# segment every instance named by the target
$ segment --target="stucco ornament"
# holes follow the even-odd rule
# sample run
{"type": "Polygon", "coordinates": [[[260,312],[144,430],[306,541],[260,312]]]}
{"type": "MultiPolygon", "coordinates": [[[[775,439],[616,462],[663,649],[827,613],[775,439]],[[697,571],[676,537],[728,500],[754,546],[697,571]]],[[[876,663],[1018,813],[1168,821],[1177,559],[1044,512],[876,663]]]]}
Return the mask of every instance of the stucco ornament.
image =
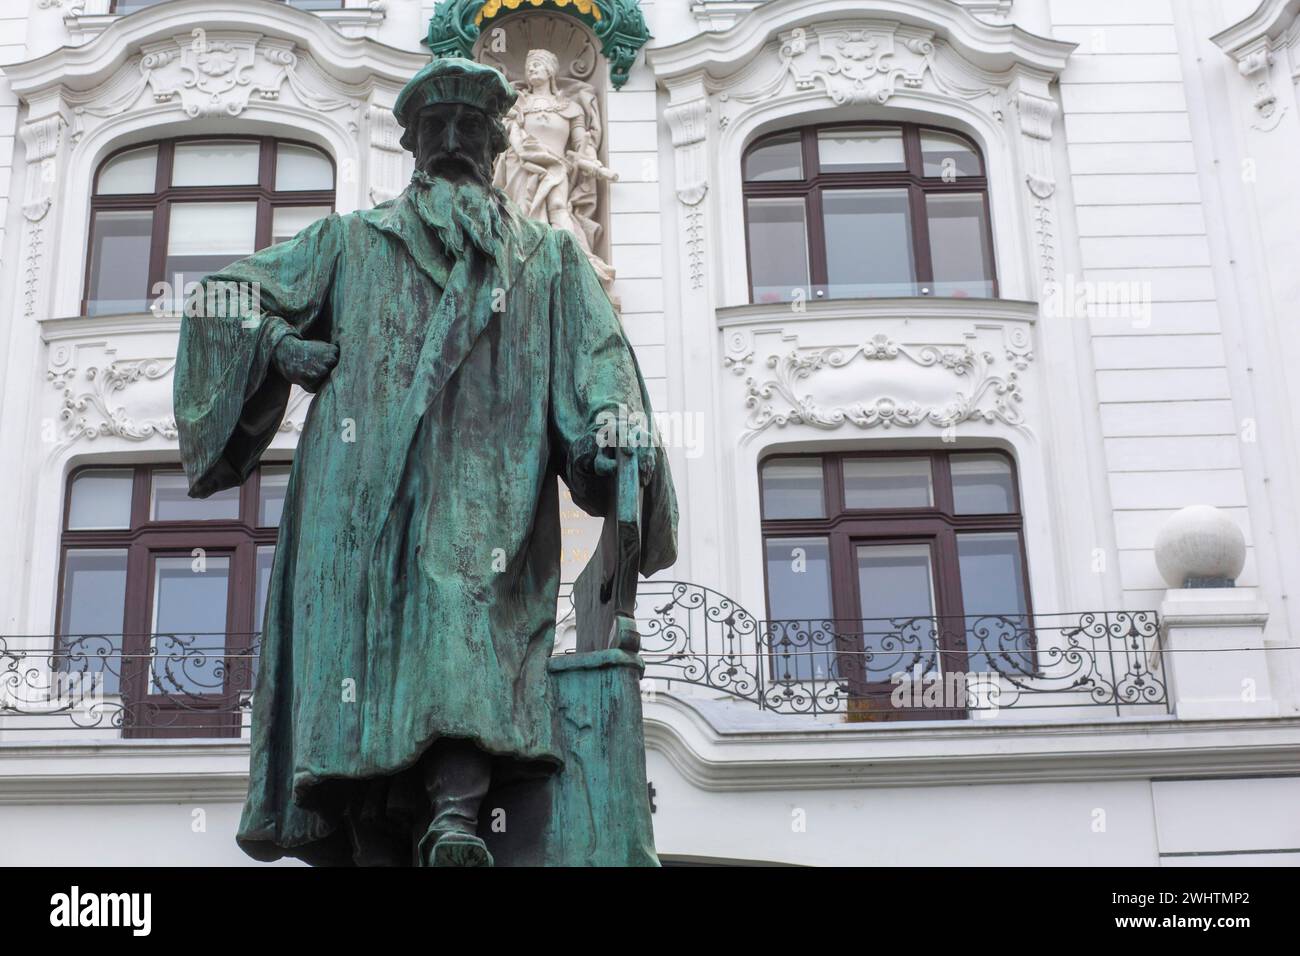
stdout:
{"type": "Polygon", "coordinates": [[[598,154],[604,131],[596,91],[590,84],[574,78],[559,78],[559,58],[547,49],[530,49],[524,63],[525,80],[514,84],[518,91],[517,100],[505,119],[510,144],[495,165],[495,183],[531,218],[573,234],[608,292],[612,285],[615,271],[595,252],[602,230],[597,218],[599,181],[616,181],[619,176],[600,162],[598,154]]]}
{"type": "Polygon", "coordinates": [[[1161,575],[1171,588],[1200,587],[1232,587],[1244,568],[1246,556],[1246,545],[1244,535],[1239,526],[1223,511],[1207,504],[1182,508],[1167,519],[1157,533],[1154,543],[1154,557],[1161,575]]]}

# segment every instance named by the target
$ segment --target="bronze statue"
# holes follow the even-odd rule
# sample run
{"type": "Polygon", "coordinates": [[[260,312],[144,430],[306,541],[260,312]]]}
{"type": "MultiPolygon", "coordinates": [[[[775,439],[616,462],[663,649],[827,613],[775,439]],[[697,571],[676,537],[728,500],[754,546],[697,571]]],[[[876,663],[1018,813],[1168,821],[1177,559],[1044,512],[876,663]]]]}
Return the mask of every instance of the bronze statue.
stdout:
{"type": "Polygon", "coordinates": [[[191,495],[202,497],[244,481],[277,431],[293,383],[315,393],[293,463],[271,580],[254,701],[250,787],[237,839],[250,856],[342,864],[491,865],[494,838],[511,862],[654,862],[645,802],[634,627],[627,616],[627,571],[650,573],[675,561],[676,502],[664,452],[644,434],[608,441],[608,422],[649,415],[649,403],[633,351],[576,236],[530,220],[491,183],[494,158],[508,145],[502,121],[517,95],[498,71],[469,61],[447,57],[430,63],[403,89],[394,109],[418,168],[402,195],[373,209],[320,220],[291,240],[230,265],[204,284],[248,283],[260,296],[234,315],[187,315],[182,327],[175,383],[176,416],[191,495]],[[552,660],[560,552],[556,475],[569,485],[574,501],[595,516],[620,511],[608,564],[588,574],[589,618],[604,628],[573,661],[552,660]],[[609,719],[626,752],[565,727],[609,719]],[[498,838],[482,814],[514,807],[498,838]],[[635,725],[615,699],[631,694],[635,725]],[[572,832],[593,833],[579,849],[572,832]]]}

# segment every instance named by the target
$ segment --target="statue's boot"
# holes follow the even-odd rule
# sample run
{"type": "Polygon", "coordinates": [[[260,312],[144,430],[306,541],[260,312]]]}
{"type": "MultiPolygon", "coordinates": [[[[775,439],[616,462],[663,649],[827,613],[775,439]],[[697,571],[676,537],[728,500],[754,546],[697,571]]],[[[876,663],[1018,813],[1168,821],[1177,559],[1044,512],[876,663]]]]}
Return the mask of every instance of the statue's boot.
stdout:
{"type": "Polygon", "coordinates": [[[467,741],[445,739],[435,743],[426,756],[424,781],[433,809],[433,818],[418,846],[418,861],[420,866],[493,866],[493,859],[483,840],[476,836],[479,808],[490,784],[491,758],[467,741]]]}

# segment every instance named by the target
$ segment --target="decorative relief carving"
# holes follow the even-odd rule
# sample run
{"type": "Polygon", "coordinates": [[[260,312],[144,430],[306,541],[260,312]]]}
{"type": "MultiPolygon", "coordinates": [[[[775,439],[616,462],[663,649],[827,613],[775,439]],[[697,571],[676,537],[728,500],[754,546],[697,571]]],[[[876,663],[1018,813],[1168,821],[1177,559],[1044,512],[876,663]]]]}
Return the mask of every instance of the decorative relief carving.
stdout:
{"type": "MultiPolygon", "coordinates": [[[[61,450],[79,441],[113,437],[132,442],[140,442],[156,437],[171,441],[177,440],[176,422],[172,414],[170,378],[175,368],[175,356],[116,359],[116,350],[101,343],[60,343],[52,345],[47,380],[61,395],[55,451],[61,450]],[[89,364],[77,365],[78,353],[82,348],[100,354],[91,356],[89,364]],[[149,383],[160,383],[156,388],[145,388],[149,383]]],[[[277,429],[283,433],[301,433],[312,395],[294,385],[288,400],[284,417],[277,429]]]]}
{"type": "MultiPolygon", "coordinates": [[[[768,81],[752,91],[731,95],[737,102],[752,103],[774,96],[790,79],[796,90],[809,90],[820,84],[835,104],[886,104],[900,88],[921,89],[929,86],[943,93],[965,99],[997,96],[998,89],[969,64],[961,68],[940,66],[935,33],[888,21],[863,21],[828,27],[797,28],[780,36],[779,68],[768,81]]],[[[960,59],[953,54],[950,61],[960,59]]]]}
{"type": "Polygon", "coordinates": [[[277,101],[287,85],[302,105],[321,112],[351,110],[346,126],[354,133],[358,129],[362,90],[342,87],[327,81],[305,53],[300,54],[293,42],[257,35],[207,34],[183,35],[142,47],[142,54],[132,62],[137,76],[110,85],[107,95],[102,88],[82,97],[68,96],[74,104],[74,139],[82,135],[85,116],[108,118],[132,109],[149,90],[155,103],[177,105],[191,118],[240,115],[254,99],[277,101]]]}
{"type": "Polygon", "coordinates": [[[742,333],[729,335],[724,364],[737,374],[745,374],[748,440],[768,427],[801,424],[827,430],[850,424],[862,429],[914,428],[925,424],[945,430],[973,420],[1026,428],[1020,407],[1023,397],[1019,373],[1026,369],[1033,358],[1028,330],[978,325],[963,335],[964,343],[906,343],[882,332],[854,347],[794,347],[767,355],[764,362],[770,377],[748,373],[757,346],[742,333]],[[892,372],[867,366],[899,366],[892,372]],[[1003,360],[1011,366],[1004,371],[998,367],[1003,360]]]}
{"type": "Polygon", "coordinates": [[[24,316],[30,317],[35,314],[41,277],[45,230],[44,221],[51,207],[59,174],[59,153],[63,142],[62,131],[66,124],[63,115],[56,113],[24,123],[19,131],[25,146],[28,167],[22,212],[27,225],[24,238],[23,271],[22,279],[23,285],[24,316]]]}
{"type": "Polygon", "coordinates": [[[161,380],[170,375],[175,365],[174,356],[125,360],[109,360],[106,364],[89,366],[80,371],[74,364],[61,369],[51,366],[46,378],[63,394],[59,416],[61,435],[56,448],[60,449],[83,439],[89,441],[110,436],[137,442],[157,436],[174,442],[177,436],[174,417],[169,414],[150,417],[136,417],[123,405],[113,404],[128,390],[142,382],[161,380]]]}
{"type": "Polygon", "coordinates": [[[368,107],[367,116],[370,132],[371,168],[369,177],[371,184],[369,195],[372,202],[378,204],[395,198],[404,188],[405,151],[400,146],[401,130],[389,106],[372,104],[368,107]]]}
{"type": "Polygon", "coordinates": [[[704,220],[702,202],[708,190],[707,130],[709,107],[707,99],[700,98],[668,106],[664,112],[674,147],[675,189],[677,197],[682,204],[686,246],[688,279],[692,289],[704,288],[704,220]]]}
{"type": "Polygon", "coordinates": [[[1256,44],[1242,51],[1237,57],[1238,72],[1248,81],[1252,90],[1252,107],[1260,120],[1251,127],[1266,132],[1276,129],[1285,114],[1287,108],[1277,109],[1278,98],[1273,87],[1271,73],[1275,58],[1270,40],[1265,36],[1256,44]]]}

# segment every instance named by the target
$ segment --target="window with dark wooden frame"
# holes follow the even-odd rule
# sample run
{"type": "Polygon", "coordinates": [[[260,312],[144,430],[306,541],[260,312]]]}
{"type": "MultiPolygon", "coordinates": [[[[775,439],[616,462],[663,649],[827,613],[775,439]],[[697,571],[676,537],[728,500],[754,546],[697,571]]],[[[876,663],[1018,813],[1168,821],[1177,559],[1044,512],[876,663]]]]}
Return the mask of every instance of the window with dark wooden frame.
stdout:
{"type": "MultiPolygon", "coordinates": [[[[301,10],[309,11],[335,10],[344,8],[345,0],[267,0],[273,2],[283,3],[301,10]]],[[[167,0],[110,0],[110,14],[127,15],[159,4],[167,0]]]]}
{"type": "Polygon", "coordinates": [[[747,148],[743,160],[743,187],[751,301],[756,303],[847,298],[918,296],[994,298],[998,295],[984,162],[975,143],[954,131],[909,124],[854,123],[803,127],[766,135],[747,148]]]}
{"type": "Polygon", "coordinates": [[[188,498],[185,478],[178,465],[88,466],[73,472],[66,488],[56,625],[58,657],[64,670],[96,673],[104,694],[122,698],[126,736],[233,736],[239,734],[240,714],[234,702],[253,687],[252,651],[260,633],[290,465],[263,464],[244,485],[201,500],[188,498]]]}
{"type": "Polygon", "coordinates": [[[289,239],[309,224],[332,213],[335,199],[335,170],[330,156],[315,147],[294,141],[251,137],[209,137],[168,140],[123,148],[108,157],[99,167],[94,184],[82,313],[88,315],[143,313],[159,296],[164,283],[175,292],[163,308],[175,308],[187,282],[193,282],[268,245],[289,239]]]}
{"type": "MultiPolygon", "coordinates": [[[[760,476],[768,610],[774,680],[836,682],[846,686],[849,697],[884,712],[899,674],[976,673],[1032,673],[1031,614],[1017,477],[1012,459],[997,451],[913,451],[768,457],[760,464],[760,476]],[[998,618],[997,646],[988,645],[989,616],[998,618]],[[799,650],[781,655],[784,646],[799,650]]],[[[947,710],[908,718],[959,716],[947,710]]]]}

